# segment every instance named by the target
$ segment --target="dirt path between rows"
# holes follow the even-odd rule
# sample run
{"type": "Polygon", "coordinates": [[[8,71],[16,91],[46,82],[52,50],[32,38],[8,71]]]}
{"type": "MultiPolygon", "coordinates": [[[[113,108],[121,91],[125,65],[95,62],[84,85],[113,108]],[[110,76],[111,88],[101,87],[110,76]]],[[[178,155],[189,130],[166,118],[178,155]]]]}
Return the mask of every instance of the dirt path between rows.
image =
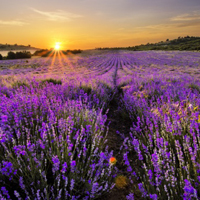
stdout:
{"type": "MultiPolygon", "coordinates": [[[[125,110],[121,110],[120,107],[121,103],[120,103],[122,96],[121,95],[120,89],[118,89],[117,84],[117,77],[118,65],[117,63],[113,76],[114,91],[115,91],[112,99],[108,107],[109,111],[107,115],[108,117],[109,129],[107,139],[107,144],[109,148],[110,152],[112,149],[114,153],[114,157],[116,157],[117,161],[116,165],[119,170],[118,176],[119,175],[123,175],[127,177],[128,179],[128,176],[126,168],[124,165],[123,156],[123,151],[120,151],[121,146],[123,145],[124,139],[122,136],[123,134],[126,138],[128,135],[132,124],[130,120],[127,119],[130,119],[123,116],[128,114],[126,113],[121,113],[125,110]]],[[[98,199],[99,200],[126,200],[126,196],[130,193],[131,189],[131,185],[128,180],[127,182],[127,186],[122,188],[118,188],[115,186],[110,193],[109,193],[98,199]]]]}

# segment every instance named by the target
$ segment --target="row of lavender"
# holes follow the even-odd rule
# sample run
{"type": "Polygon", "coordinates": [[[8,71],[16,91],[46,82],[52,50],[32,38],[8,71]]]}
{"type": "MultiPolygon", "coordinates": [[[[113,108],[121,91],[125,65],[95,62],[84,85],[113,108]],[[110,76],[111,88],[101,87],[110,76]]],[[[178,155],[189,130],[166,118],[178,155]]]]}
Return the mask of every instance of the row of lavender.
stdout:
{"type": "MultiPolygon", "coordinates": [[[[177,75],[173,71],[171,75],[159,73],[153,70],[151,75],[145,73],[141,78],[140,74],[135,73],[134,79],[127,85],[123,87],[124,96],[122,101],[126,108],[133,123],[129,137],[127,137],[124,143],[127,151],[124,155],[124,160],[131,177],[139,182],[138,187],[143,198],[148,199],[199,199],[200,195],[200,82],[193,77],[182,75],[177,75]],[[137,163],[132,157],[133,153],[137,153],[137,163]]],[[[138,190],[136,186],[132,191],[132,195],[138,190]]]]}
{"type": "Polygon", "coordinates": [[[1,71],[2,75],[0,87],[0,178],[0,199],[94,199],[110,191],[114,186],[113,178],[116,176],[117,168],[108,161],[112,158],[112,152],[108,152],[105,139],[107,132],[106,120],[107,118],[105,113],[108,104],[112,97],[113,75],[116,71],[116,66],[119,62],[116,56],[112,54],[112,61],[114,64],[109,67],[110,57],[104,58],[109,61],[106,67],[98,69],[105,76],[102,77],[90,70],[89,66],[84,67],[78,62],[71,65],[62,64],[63,60],[55,59],[46,60],[40,59],[41,63],[36,59],[27,62],[23,60],[15,62],[11,61],[1,62],[8,68],[1,71]],[[60,76],[52,72],[45,75],[39,74],[36,76],[30,73],[39,68],[51,70],[57,68],[65,70],[65,75],[60,69],[60,76]],[[110,73],[103,72],[108,66],[110,73]],[[110,85],[103,83],[110,79],[110,85]],[[9,72],[7,76],[5,71],[9,72]],[[51,66],[52,61],[54,65],[51,66]]]}
{"type": "Polygon", "coordinates": [[[30,60],[7,60],[1,61],[0,66],[0,74],[3,75],[23,74],[30,73],[38,74],[59,73],[64,73],[82,68],[89,73],[100,75],[108,72],[112,67],[116,66],[116,62],[121,66],[121,70],[128,71],[128,75],[130,70],[136,71],[138,67],[141,70],[151,67],[156,68],[168,68],[172,70],[186,71],[190,73],[194,72],[195,73],[200,64],[199,52],[168,52],[150,51],[148,52],[108,52],[104,54],[97,54],[90,56],[79,56],[67,57],[45,58],[34,58],[30,60]],[[189,68],[186,70],[185,67],[189,68]]]}
{"type": "Polygon", "coordinates": [[[129,116],[133,123],[129,137],[126,138],[124,145],[127,151],[124,155],[124,161],[130,174],[131,183],[133,177],[140,183],[133,189],[133,193],[126,197],[133,200],[135,191],[136,195],[139,187],[141,197],[148,199],[198,199],[200,196],[200,164],[199,139],[200,135],[199,131],[200,115],[200,93],[199,70],[200,64],[199,53],[177,52],[137,52],[135,53],[127,53],[115,54],[110,61],[108,73],[113,67],[118,74],[112,77],[117,79],[117,86],[123,90],[122,103],[129,114],[129,116]],[[135,152],[139,158],[136,166],[136,161],[132,159],[135,152]]]}
{"type": "Polygon", "coordinates": [[[116,175],[116,168],[109,161],[113,153],[107,150],[105,141],[107,130],[106,122],[107,118],[106,114],[102,111],[109,99],[111,90],[101,83],[95,88],[71,84],[61,84],[52,79],[44,81],[40,81],[35,79],[27,79],[26,84],[13,87],[7,87],[3,84],[6,80],[1,81],[0,92],[0,199],[7,199],[94,199],[109,191],[114,185],[112,180],[116,175]]]}

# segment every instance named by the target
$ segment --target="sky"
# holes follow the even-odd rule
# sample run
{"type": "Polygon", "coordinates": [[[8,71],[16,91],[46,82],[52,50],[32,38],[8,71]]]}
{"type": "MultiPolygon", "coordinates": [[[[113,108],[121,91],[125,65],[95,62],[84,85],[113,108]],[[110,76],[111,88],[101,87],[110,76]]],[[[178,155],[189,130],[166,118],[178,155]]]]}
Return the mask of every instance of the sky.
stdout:
{"type": "Polygon", "coordinates": [[[101,47],[123,47],[156,42],[168,39],[174,39],[180,36],[200,36],[200,0],[36,0],[32,1],[28,0],[0,0],[0,44],[16,44],[29,45],[40,48],[50,48],[54,47],[56,42],[60,43],[62,49],[91,49],[101,47]]]}

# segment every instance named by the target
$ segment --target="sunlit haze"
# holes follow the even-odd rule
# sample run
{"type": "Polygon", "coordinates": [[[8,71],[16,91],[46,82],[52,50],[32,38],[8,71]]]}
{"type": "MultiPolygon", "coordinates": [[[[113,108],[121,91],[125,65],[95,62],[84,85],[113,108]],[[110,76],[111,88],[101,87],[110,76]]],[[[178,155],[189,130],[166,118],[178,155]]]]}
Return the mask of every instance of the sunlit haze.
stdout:
{"type": "Polygon", "coordinates": [[[61,49],[60,48],[60,43],[58,42],[56,42],[54,49],[57,50],[61,49]]]}
{"type": "Polygon", "coordinates": [[[186,36],[200,36],[200,1],[198,0],[125,0],[69,0],[59,0],[55,1],[51,0],[36,1],[18,0],[0,0],[0,44],[16,44],[30,45],[34,47],[45,48],[55,48],[56,41],[61,41],[63,49],[91,49],[97,47],[123,47],[162,41],[163,40],[186,36]]]}

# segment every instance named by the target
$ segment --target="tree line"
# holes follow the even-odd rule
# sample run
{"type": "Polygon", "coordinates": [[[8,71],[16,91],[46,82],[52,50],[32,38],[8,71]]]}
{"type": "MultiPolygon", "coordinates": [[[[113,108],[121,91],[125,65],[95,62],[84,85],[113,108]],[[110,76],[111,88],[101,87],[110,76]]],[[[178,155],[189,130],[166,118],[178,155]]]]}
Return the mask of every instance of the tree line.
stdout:
{"type": "Polygon", "coordinates": [[[42,50],[38,50],[32,55],[36,56],[47,57],[58,56],[58,52],[65,55],[73,54],[77,54],[82,52],[83,51],[79,49],[71,50],[64,50],[56,51],[53,49],[50,50],[46,49],[40,49],[42,50]]]}
{"type": "Polygon", "coordinates": [[[167,39],[165,40],[167,41],[162,41],[155,43],[151,43],[143,44],[135,46],[124,47],[120,47],[108,48],[110,47],[102,48],[97,48],[95,49],[102,50],[128,50],[137,51],[156,50],[163,50],[167,51],[168,50],[174,50],[185,51],[183,50],[192,51],[200,51],[200,37],[190,36],[186,36],[184,37],[179,37],[176,39],[171,40],[167,39]]]}
{"type": "Polygon", "coordinates": [[[15,52],[9,51],[11,52],[8,52],[7,56],[3,57],[0,53],[0,60],[7,59],[20,59],[27,58],[31,58],[32,55],[31,54],[29,51],[22,51],[14,53],[15,52]]]}

